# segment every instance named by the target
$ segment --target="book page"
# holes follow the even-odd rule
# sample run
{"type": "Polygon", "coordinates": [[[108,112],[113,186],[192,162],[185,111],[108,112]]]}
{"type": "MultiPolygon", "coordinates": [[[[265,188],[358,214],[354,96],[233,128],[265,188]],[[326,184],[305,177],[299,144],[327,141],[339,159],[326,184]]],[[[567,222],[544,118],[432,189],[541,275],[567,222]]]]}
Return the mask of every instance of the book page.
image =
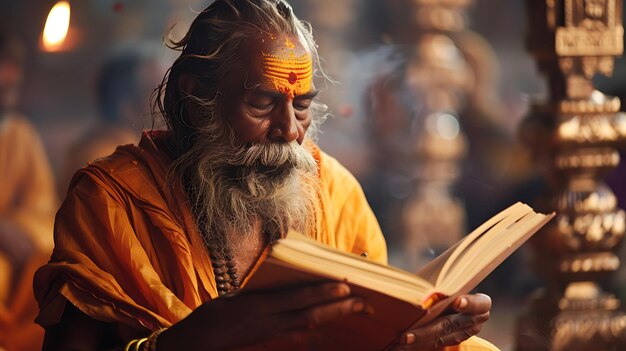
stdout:
{"type": "Polygon", "coordinates": [[[420,277],[431,283],[435,287],[437,284],[437,280],[440,275],[443,268],[445,264],[450,258],[453,253],[463,242],[463,240],[458,242],[441,254],[422,267],[416,274],[420,277]]]}
{"type": "Polygon", "coordinates": [[[436,281],[435,286],[440,286],[444,278],[448,273],[449,270],[456,264],[458,259],[469,251],[469,248],[475,244],[483,235],[496,227],[497,228],[501,228],[503,224],[501,222],[506,221],[503,225],[509,225],[511,216],[517,218],[521,217],[521,214],[531,212],[532,208],[520,202],[518,202],[504,210],[488,220],[464,238],[454,250],[443,266],[436,281]]]}

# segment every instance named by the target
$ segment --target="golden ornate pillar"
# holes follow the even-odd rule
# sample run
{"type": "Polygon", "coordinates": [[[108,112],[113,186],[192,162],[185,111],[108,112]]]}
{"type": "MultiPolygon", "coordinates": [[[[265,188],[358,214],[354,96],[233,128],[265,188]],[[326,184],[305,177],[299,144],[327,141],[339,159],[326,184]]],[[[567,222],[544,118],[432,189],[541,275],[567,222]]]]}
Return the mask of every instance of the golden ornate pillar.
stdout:
{"type": "Polygon", "coordinates": [[[616,254],[625,230],[625,213],[618,206],[612,190],[601,179],[620,162],[616,147],[626,140],[626,116],[619,112],[620,102],[618,98],[607,96],[596,90],[591,79],[598,73],[608,76],[612,75],[614,58],[623,54],[622,0],[527,0],[529,21],[528,48],[535,57],[539,68],[548,78],[550,95],[548,101],[534,105],[530,115],[522,127],[521,136],[543,162],[542,166],[546,172],[549,192],[542,201],[543,210],[557,210],[557,217],[533,241],[535,270],[547,281],[547,287],[534,298],[528,312],[519,321],[517,335],[517,349],[521,351],[550,350],[626,350],[626,316],[621,312],[619,300],[600,286],[621,264],[616,254]]]}

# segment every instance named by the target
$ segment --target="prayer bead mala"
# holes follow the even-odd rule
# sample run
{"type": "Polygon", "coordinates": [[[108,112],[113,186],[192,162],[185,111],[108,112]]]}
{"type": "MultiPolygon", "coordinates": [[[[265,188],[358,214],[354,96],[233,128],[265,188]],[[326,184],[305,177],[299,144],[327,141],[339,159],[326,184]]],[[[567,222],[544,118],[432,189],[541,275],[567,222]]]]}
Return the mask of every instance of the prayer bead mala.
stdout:
{"type": "MultiPolygon", "coordinates": [[[[215,246],[209,246],[208,250],[210,257],[214,274],[217,287],[218,295],[221,296],[238,289],[241,285],[240,275],[239,274],[235,264],[232,252],[227,244],[223,243],[220,250],[215,246]]],[[[280,227],[274,223],[269,223],[266,231],[264,231],[264,240],[269,246],[279,238],[281,237],[280,227]]]]}
{"type": "Polygon", "coordinates": [[[224,249],[227,251],[222,255],[214,248],[209,248],[209,252],[218,292],[220,296],[224,295],[237,289],[240,287],[241,283],[239,279],[239,275],[234,261],[232,253],[229,249],[224,249]],[[223,256],[223,259],[218,257],[223,256]]]}

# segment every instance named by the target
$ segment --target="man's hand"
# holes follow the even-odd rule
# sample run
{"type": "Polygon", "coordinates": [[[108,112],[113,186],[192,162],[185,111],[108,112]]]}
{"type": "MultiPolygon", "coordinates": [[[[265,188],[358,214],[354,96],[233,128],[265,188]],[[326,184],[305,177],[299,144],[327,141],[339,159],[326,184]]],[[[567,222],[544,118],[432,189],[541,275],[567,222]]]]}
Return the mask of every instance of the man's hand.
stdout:
{"type": "Polygon", "coordinates": [[[210,301],[199,307],[186,318],[163,332],[159,338],[159,350],[223,350],[258,344],[277,337],[292,338],[296,341],[300,340],[307,331],[317,325],[343,316],[367,311],[369,308],[361,298],[352,296],[348,285],[343,283],[325,283],[303,287],[271,292],[263,292],[243,293],[210,301]]]}
{"type": "Polygon", "coordinates": [[[482,294],[460,296],[453,304],[452,308],[456,313],[440,317],[427,325],[407,331],[399,337],[398,344],[394,346],[393,351],[415,350],[426,351],[440,350],[444,347],[457,345],[470,337],[479,333],[484,323],[488,320],[491,306],[491,300],[489,296],[482,294]]]}

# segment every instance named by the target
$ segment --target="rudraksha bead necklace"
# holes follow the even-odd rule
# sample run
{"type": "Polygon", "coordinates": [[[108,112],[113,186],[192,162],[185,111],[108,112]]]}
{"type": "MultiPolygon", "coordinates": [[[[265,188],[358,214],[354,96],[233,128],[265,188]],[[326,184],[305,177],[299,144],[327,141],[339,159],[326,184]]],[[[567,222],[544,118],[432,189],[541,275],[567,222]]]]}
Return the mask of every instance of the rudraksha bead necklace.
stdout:
{"type": "Polygon", "coordinates": [[[223,253],[219,252],[213,247],[209,248],[209,252],[218,292],[220,296],[233,291],[239,288],[241,284],[235,262],[234,262],[231,250],[227,248],[223,248],[223,253]]]}
{"type": "MultiPolygon", "coordinates": [[[[218,295],[221,296],[238,289],[241,285],[241,280],[236,265],[232,251],[225,242],[225,237],[222,240],[221,248],[217,250],[217,246],[210,245],[208,248],[217,287],[218,295]]],[[[270,223],[267,229],[271,229],[263,231],[265,245],[272,245],[275,241],[281,237],[280,226],[270,223]]]]}

